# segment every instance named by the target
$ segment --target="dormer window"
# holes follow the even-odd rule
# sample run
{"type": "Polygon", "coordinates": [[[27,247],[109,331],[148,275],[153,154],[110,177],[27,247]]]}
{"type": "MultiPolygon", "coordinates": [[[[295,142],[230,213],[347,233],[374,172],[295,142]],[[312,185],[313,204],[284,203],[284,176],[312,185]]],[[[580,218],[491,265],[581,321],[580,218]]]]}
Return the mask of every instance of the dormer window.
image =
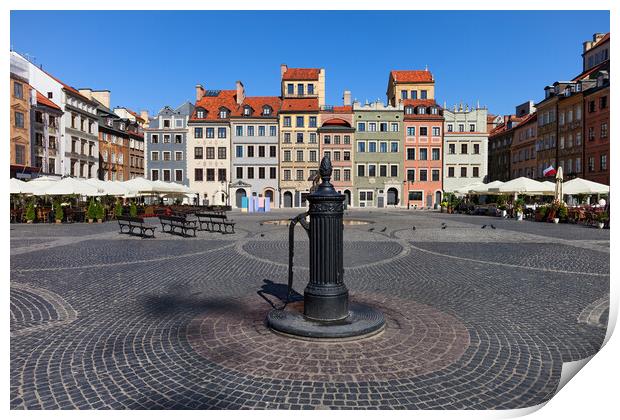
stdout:
{"type": "Polygon", "coordinates": [[[409,115],[413,114],[414,112],[414,108],[410,106],[407,106],[405,109],[405,113],[409,115]]]}
{"type": "Polygon", "coordinates": [[[268,116],[271,115],[271,107],[267,106],[264,106],[263,109],[263,114],[264,116],[268,116]]]}
{"type": "Polygon", "coordinates": [[[438,114],[438,109],[435,107],[431,107],[431,114],[436,115],[438,114]]]}
{"type": "Polygon", "coordinates": [[[125,125],[126,124],[122,123],[120,125],[120,130],[125,130],[125,125]]]}
{"type": "Polygon", "coordinates": [[[112,118],[108,118],[107,120],[107,124],[108,126],[112,126],[113,122],[112,123],[112,118]]]}
{"type": "Polygon", "coordinates": [[[198,109],[197,112],[197,118],[201,119],[205,118],[205,113],[204,109],[198,109]]]}
{"type": "Polygon", "coordinates": [[[219,117],[222,119],[224,119],[228,117],[228,110],[225,108],[221,108],[219,113],[219,117]]]}
{"type": "Polygon", "coordinates": [[[426,114],[426,108],[424,107],[418,107],[418,114],[426,114]]]}
{"type": "Polygon", "coordinates": [[[246,116],[250,116],[251,114],[251,107],[247,106],[245,106],[243,111],[243,115],[246,116]]]}

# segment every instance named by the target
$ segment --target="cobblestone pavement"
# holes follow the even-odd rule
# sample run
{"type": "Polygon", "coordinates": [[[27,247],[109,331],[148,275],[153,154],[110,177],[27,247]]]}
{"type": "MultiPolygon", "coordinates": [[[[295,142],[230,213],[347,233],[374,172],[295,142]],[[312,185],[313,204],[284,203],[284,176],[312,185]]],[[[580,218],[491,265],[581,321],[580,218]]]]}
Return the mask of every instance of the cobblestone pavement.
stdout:
{"type": "MultiPolygon", "coordinates": [[[[234,408],[330,409],[360,408],[459,409],[522,408],[551,399],[559,381],[562,364],[596,354],[603,341],[609,314],[609,231],[570,225],[558,225],[475,216],[450,215],[427,211],[381,210],[348,210],[345,217],[369,223],[345,226],[345,279],[353,300],[382,310],[388,323],[382,334],[352,342],[306,342],[271,333],[262,323],[271,306],[256,293],[262,289],[273,302],[286,289],[288,226],[262,222],[289,218],[295,213],[282,210],[253,215],[233,213],[238,233],[227,235],[199,232],[197,238],[185,238],[157,232],[154,240],[119,235],[116,223],[63,225],[11,225],[11,409],[211,409],[234,408]]],[[[307,239],[302,228],[296,230],[295,289],[301,293],[307,281],[307,239]]]]}

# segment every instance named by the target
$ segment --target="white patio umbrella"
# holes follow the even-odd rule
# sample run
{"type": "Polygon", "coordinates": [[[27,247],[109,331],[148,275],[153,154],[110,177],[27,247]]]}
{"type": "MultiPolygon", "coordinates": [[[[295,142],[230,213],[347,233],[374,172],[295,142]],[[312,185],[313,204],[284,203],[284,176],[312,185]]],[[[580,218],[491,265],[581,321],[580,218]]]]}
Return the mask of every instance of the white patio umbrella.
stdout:
{"type": "Polygon", "coordinates": [[[126,181],[121,182],[122,186],[128,189],[130,194],[136,195],[149,194],[157,193],[158,191],[154,188],[153,181],[148,180],[142,177],[139,177],[126,181]]]}
{"type": "Polygon", "coordinates": [[[479,194],[497,194],[500,192],[495,190],[497,189],[505,183],[503,182],[498,180],[485,184],[480,184],[471,189],[470,193],[479,194]]]}
{"type": "Polygon", "coordinates": [[[555,200],[561,202],[563,202],[563,194],[562,190],[563,180],[563,170],[561,166],[559,166],[556,173],[555,195],[555,200]]]}
{"type": "Polygon", "coordinates": [[[554,189],[543,183],[526,177],[520,177],[506,182],[497,188],[498,193],[511,194],[540,195],[551,195],[555,193],[554,189]]]}
{"type": "Polygon", "coordinates": [[[566,195],[589,194],[608,194],[610,190],[609,186],[591,181],[580,178],[575,178],[568,181],[563,184],[563,194],[566,195]]]}
{"type": "Polygon", "coordinates": [[[123,186],[122,183],[114,181],[104,181],[96,179],[87,179],[83,181],[98,188],[104,195],[119,196],[124,196],[129,193],[129,189],[123,186]]]}
{"type": "Polygon", "coordinates": [[[471,190],[485,184],[479,183],[473,183],[475,184],[471,184],[455,189],[454,192],[460,194],[469,194],[471,190]]]}
{"type": "Polygon", "coordinates": [[[82,180],[70,177],[68,177],[50,185],[46,188],[40,191],[35,195],[72,195],[74,194],[88,196],[97,196],[104,195],[103,191],[96,187],[82,180]]]}
{"type": "Polygon", "coordinates": [[[36,195],[45,195],[40,193],[55,183],[59,182],[59,178],[55,178],[45,176],[33,179],[25,183],[26,185],[23,186],[23,192],[26,193],[36,195]]]}
{"type": "Polygon", "coordinates": [[[27,183],[18,179],[14,178],[10,178],[10,194],[15,194],[26,193],[25,187],[27,183]]]}

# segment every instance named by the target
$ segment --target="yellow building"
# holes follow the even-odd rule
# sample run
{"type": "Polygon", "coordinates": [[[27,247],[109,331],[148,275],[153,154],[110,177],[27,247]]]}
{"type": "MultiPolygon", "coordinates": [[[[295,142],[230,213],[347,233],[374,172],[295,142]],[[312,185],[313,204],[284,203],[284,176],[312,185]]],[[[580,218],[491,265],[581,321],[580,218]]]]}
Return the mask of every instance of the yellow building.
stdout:
{"type": "Polygon", "coordinates": [[[434,83],[434,79],[432,73],[428,70],[393,70],[390,73],[386,94],[390,105],[397,106],[399,102],[409,99],[435,100],[434,83]]]}
{"type": "Polygon", "coordinates": [[[11,176],[18,172],[22,172],[31,166],[30,135],[30,116],[31,94],[31,88],[27,81],[18,75],[11,73],[10,78],[10,144],[11,142],[10,153],[11,176]]]}

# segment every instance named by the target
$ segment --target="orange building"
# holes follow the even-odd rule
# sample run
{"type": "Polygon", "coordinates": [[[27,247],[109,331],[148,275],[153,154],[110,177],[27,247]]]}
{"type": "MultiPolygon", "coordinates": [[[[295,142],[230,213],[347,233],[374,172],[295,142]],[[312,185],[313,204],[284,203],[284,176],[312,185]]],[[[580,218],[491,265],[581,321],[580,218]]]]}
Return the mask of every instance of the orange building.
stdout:
{"type": "Polygon", "coordinates": [[[30,115],[32,90],[27,80],[11,72],[10,77],[10,153],[11,177],[20,177],[33,172],[34,168],[31,168],[30,115]]]}

